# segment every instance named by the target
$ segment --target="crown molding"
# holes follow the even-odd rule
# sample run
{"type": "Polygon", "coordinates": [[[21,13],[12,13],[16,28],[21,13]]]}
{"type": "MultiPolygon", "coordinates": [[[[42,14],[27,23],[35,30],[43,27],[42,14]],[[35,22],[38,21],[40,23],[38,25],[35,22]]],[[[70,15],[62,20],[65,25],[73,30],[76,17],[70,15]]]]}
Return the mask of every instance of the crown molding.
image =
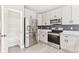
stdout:
{"type": "Polygon", "coordinates": [[[42,12],[38,12],[33,9],[29,8],[25,6],[23,7],[25,8],[35,12],[38,14],[41,14],[49,12],[55,10],[59,8],[61,8],[67,5],[61,5],[55,8],[53,8],[49,10],[42,12]]]}

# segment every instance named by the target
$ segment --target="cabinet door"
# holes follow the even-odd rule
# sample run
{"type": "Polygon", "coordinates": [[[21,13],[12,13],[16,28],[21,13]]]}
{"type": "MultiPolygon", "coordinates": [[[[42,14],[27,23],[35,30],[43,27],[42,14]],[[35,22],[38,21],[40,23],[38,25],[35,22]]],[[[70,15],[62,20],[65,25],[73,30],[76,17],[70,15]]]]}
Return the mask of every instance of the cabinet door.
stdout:
{"type": "Polygon", "coordinates": [[[51,11],[50,14],[51,12],[50,19],[54,19],[55,13],[55,11],[51,11]]]}
{"type": "Polygon", "coordinates": [[[51,13],[49,12],[47,13],[46,14],[46,25],[50,25],[51,13]]]}
{"type": "Polygon", "coordinates": [[[62,12],[62,8],[57,8],[59,9],[54,10],[54,19],[56,17],[57,18],[61,18],[62,12]]]}
{"type": "Polygon", "coordinates": [[[72,24],[70,23],[71,17],[71,6],[66,6],[62,7],[62,24],[66,24],[64,25],[68,24],[72,24]]]}
{"type": "Polygon", "coordinates": [[[72,8],[72,19],[74,24],[79,24],[79,5],[73,5],[72,8]]]}
{"type": "Polygon", "coordinates": [[[69,35],[67,38],[67,50],[72,52],[76,52],[74,51],[75,47],[74,44],[75,46],[75,39],[76,41],[75,36],[69,35]]]}
{"type": "Polygon", "coordinates": [[[41,31],[41,37],[40,41],[43,42],[45,42],[45,35],[43,31],[41,31]]]}
{"type": "Polygon", "coordinates": [[[41,38],[40,33],[40,30],[38,30],[38,42],[41,38]]]}
{"type": "Polygon", "coordinates": [[[42,41],[43,37],[43,33],[42,30],[39,30],[39,41],[42,41]]]}
{"type": "Polygon", "coordinates": [[[42,14],[38,14],[38,26],[42,25],[42,14]]]}
{"type": "Polygon", "coordinates": [[[60,42],[61,48],[62,48],[68,51],[75,52],[75,46],[76,42],[75,39],[76,37],[71,35],[65,34],[63,35],[61,35],[60,38],[60,42]]]}
{"type": "Polygon", "coordinates": [[[46,25],[46,13],[45,13],[43,14],[42,15],[42,25],[46,25]]]}
{"type": "Polygon", "coordinates": [[[45,43],[48,43],[48,31],[45,30],[44,37],[45,43]]]}
{"type": "Polygon", "coordinates": [[[79,37],[77,35],[75,41],[76,42],[75,45],[75,52],[79,53],[79,37]]]}
{"type": "Polygon", "coordinates": [[[39,41],[42,41],[43,37],[43,33],[42,30],[39,30],[39,38],[38,36],[39,41]]]}
{"type": "Polygon", "coordinates": [[[40,35],[39,39],[40,38],[39,40],[42,42],[47,43],[48,42],[47,37],[47,33],[49,33],[45,30],[41,30],[40,35]]]}
{"type": "Polygon", "coordinates": [[[67,48],[66,45],[66,37],[65,39],[64,35],[60,35],[60,44],[61,48],[66,49],[67,48]]]}

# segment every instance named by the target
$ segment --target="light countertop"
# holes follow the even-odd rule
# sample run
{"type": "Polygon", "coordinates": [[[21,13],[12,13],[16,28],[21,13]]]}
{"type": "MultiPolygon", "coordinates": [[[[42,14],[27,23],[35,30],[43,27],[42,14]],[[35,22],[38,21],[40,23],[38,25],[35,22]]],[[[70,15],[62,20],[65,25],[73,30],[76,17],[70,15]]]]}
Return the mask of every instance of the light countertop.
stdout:
{"type": "Polygon", "coordinates": [[[75,35],[79,35],[79,31],[64,31],[60,34],[64,34],[75,35]]]}

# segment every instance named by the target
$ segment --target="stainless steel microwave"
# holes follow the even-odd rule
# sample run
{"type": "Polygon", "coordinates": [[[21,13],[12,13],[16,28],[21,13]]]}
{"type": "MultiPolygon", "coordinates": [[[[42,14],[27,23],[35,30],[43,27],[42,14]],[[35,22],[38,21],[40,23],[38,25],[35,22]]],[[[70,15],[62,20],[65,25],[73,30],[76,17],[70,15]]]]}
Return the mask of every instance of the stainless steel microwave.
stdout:
{"type": "Polygon", "coordinates": [[[50,24],[62,24],[62,19],[51,19],[50,22],[50,24]]]}

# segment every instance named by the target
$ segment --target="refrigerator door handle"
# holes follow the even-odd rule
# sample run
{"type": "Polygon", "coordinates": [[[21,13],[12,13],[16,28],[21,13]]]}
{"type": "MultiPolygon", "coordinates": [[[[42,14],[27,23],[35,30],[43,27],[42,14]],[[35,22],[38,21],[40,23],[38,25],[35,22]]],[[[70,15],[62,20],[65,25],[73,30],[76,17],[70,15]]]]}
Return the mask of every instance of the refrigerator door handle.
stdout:
{"type": "Polygon", "coordinates": [[[27,26],[27,31],[29,31],[29,26],[27,26]]]}

